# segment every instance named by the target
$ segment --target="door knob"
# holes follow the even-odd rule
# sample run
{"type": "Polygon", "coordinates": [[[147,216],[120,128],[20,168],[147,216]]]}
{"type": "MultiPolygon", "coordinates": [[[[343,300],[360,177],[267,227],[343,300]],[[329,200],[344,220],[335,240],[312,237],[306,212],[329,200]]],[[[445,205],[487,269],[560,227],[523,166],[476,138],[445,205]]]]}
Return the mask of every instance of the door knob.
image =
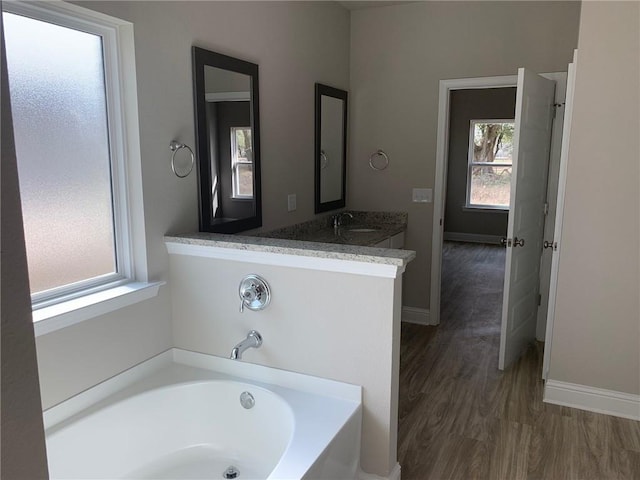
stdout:
{"type": "Polygon", "coordinates": [[[523,239],[518,239],[518,237],[514,237],[513,242],[513,246],[516,247],[518,246],[523,247],[525,243],[525,240],[523,239]]]}

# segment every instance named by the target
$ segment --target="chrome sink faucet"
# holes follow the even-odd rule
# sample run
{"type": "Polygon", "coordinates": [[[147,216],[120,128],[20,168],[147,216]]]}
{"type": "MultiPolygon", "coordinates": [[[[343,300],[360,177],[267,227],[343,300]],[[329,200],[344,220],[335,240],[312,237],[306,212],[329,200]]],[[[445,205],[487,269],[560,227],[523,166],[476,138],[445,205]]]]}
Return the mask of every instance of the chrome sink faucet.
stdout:
{"type": "Polygon", "coordinates": [[[235,346],[232,350],[230,355],[230,359],[239,360],[242,358],[242,354],[249,348],[259,348],[262,344],[263,339],[259,332],[252,330],[247,334],[247,337],[235,346]]]}
{"type": "Polygon", "coordinates": [[[334,233],[338,234],[339,227],[342,226],[342,220],[344,216],[348,216],[351,220],[353,220],[353,216],[354,215],[349,212],[341,212],[333,216],[333,221],[334,233]]]}

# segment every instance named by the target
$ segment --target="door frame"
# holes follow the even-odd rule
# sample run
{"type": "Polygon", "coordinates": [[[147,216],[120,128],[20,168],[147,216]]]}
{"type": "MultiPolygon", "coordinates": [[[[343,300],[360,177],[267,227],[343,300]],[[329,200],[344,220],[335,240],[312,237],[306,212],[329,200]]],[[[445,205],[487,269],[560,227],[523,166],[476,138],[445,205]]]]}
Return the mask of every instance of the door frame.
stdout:
{"type": "MultiPolygon", "coordinates": [[[[448,167],[448,153],[450,110],[450,95],[453,90],[517,87],[518,74],[502,76],[465,78],[440,80],[439,85],[439,96],[436,153],[436,168],[434,182],[434,202],[432,228],[431,280],[430,289],[429,325],[438,325],[440,321],[440,309],[442,254],[447,173],[448,167]]],[[[554,73],[540,73],[542,77],[558,82],[566,82],[567,72],[556,72],[554,73]]],[[[551,154],[553,163],[553,156],[560,158],[561,142],[553,142],[551,154]]],[[[558,137],[557,129],[564,126],[558,122],[553,123],[552,137],[558,137]]],[[[556,101],[564,102],[565,89],[562,89],[562,97],[556,96],[556,101]]],[[[556,192],[546,192],[555,197],[556,192]]],[[[562,130],[559,135],[561,139],[562,130]]]]}
{"type": "Polygon", "coordinates": [[[442,255],[444,220],[444,213],[448,164],[449,123],[450,117],[450,93],[455,90],[517,87],[517,75],[509,75],[507,76],[483,77],[440,80],[439,89],[438,121],[436,151],[436,167],[434,183],[434,199],[432,237],[431,274],[430,303],[429,312],[429,324],[437,326],[440,322],[440,306],[441,284],[442,255]]]}

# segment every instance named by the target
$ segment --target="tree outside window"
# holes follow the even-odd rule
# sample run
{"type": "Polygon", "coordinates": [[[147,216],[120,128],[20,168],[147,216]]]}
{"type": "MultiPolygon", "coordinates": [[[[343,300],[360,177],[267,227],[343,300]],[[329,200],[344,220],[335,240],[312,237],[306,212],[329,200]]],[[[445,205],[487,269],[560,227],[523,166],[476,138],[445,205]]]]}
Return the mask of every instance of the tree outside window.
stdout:
{"type": "Polygon", "coordinates": [[[472,120],[470,129],[468,179],[467,184],[467,207],[504,209],[508,209],[510,204],[510,191],[512,168],[514,120],[472,120]]]}

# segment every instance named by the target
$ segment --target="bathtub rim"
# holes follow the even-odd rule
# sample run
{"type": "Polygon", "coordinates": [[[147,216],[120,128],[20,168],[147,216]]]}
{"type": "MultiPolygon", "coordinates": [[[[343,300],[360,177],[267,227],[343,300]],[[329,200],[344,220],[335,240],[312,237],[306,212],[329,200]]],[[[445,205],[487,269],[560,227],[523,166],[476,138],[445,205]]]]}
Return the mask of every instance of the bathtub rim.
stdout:
{"type": "Polygon", "coordinates": [[[241,361],[235,361],[212,355],[180,349],[173,347],[93,386],[43,411],[43,417],[45,431],[137,383],[174,364],[206,370],[228,376],[231,381],[254,381],[261,386],[272,385],[323,397],[329,397],[362,405],[362,386],[337,381],[241,361]]]}

